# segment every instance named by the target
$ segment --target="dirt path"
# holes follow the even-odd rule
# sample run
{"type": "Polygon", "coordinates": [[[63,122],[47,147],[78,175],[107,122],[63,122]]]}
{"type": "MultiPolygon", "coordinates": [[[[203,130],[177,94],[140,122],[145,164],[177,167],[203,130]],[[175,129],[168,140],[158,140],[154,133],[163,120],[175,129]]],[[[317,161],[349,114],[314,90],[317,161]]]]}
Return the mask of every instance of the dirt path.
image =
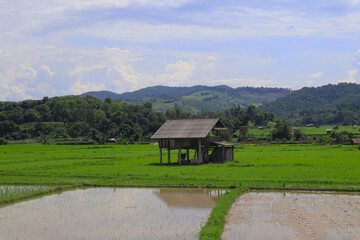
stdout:
{"type": "Polygon", "coordinates": [[[245,240],[276,239],[315,239],[338,240],[360,239],[360,195],[319,194],[301,193],[286,193],[274,192],[276,193],[263,192],[257,193],[253,192],[244,195],[238,198],[234,204],[227,218],[227,222],[222,237],[224,240],[237,239],[245,240]]]}

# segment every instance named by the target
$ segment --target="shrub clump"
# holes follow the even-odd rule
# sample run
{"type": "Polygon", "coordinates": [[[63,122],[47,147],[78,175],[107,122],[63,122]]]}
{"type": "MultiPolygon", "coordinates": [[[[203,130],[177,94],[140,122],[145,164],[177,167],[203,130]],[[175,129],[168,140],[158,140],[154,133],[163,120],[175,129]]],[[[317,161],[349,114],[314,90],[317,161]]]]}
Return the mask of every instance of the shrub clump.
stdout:
{"type": "Polygon", "coordinates": [[[4,145],[8,144],[7,140],[3,138],[0,138],[0,145],[4,145]]]}

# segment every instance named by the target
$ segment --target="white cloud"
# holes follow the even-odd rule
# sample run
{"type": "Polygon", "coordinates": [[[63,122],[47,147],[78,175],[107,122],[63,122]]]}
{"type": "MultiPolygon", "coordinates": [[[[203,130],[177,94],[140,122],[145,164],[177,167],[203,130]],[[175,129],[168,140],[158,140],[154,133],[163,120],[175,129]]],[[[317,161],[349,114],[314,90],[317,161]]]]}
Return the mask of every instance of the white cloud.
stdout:
{"type": "Polygon", "coordinates": [[[348,5],[351,7],[353,7],[359,5],[360,1],[360,0],[345,0],[346,1],[343,0],[342,1],[346,2],[344,3],[348,5]]]}
{"type": "Polygon", "coordinates": [[[277,84],[277,81],[271,79],[251,78],[233,78],[231,79],[219,79],[211,81],[210,82],[211,85],[219,85],[223,84],[235,87],[243,86],[260,87],[272,87],[277,84]]]}
{"type": "Polygon", "coordinates": [[[25,94],[26,90],[26,87],[22,85],[23,86],[17,85],[15,87],[15,85],[10,88],[12,94],[17,95],[15,96],[19,96],[23,99],[26,99],[27,97],[26,92],[25,94]]]}
{"type": "Polygon", "coordinates": [[[360,80],[360,76],[358,74],[359,70],[357,69],[352,69],[347,71],[347,78],[343,80],[338,81],[341,82],[356,83],[360,80]]]}
{"type": "Polygon", "coordinates": [[[55,72],[52,71],[49,66],[44,65],[42,66],[41,66],[39,70],[39,74],[44,74],[46,78],[51,79],[54,77],[55,73],[55,72]]]}
{"type": "Polygon", "coordinates": [[[310,74],[309,77],[312,78],[322,78],[323,77],[323,73],[321,72],[316,72],[318,73],[310,74]]]}
{"type": "MultiPolygon", "coordinates": [[[[127,64],[128,65],[114,66],[109,68],[106,73],[107,79],[110,80],[111,84],[115,86],[117,91],[129,91],[138,89],[140,85],[140,81],[144,80],[142,75],[135,72],[135,71],[131,65],[127,64]]],[[[142,83],[141,86],[145,86],[142,83]]]]}
{"type": "Polygon", "coordinates": [[[196,68],[196,64],[180,60],[175,63],[170,63],[165,66],[166,73],[162,73],[155,75],[138,73],[130,64],[114,66],[107,69],[106,75],[109,82],[109,85],[113,85],[112,89],[119,92],[131,91],[146,87],[155,85],[178,86],[189,80],[189,79],[196,68]]]}
{"type": "Polygon", "coordinates": [[[181,60],[179,60],[179,61],[173,64],[168,64],[166,67],[166,71],[171,74],[167,75],[167,76],[169,79],[170,80],[175,80],[180,81],[188,79],[192,74],[196,67],[194,63],[185,62],[181,60]]]}
{"type": "Polygon", "coordinates": [[[76,95],[91,91],[96,91],[105,90],[106,88],[107,87],[103,84],[99,84],[95,82],[91,81],[92,82],[84,82],[80,79],[78,79],[69,89],[70,92],[76,95]]]}
{"type": "Polygon", "coordinates": [[[191,1],[192,0],[94,0],[90,1],[86,0],[73,0],[71,1],[65,1],[66,8],[80,10],[84,9],[105,8],[130,8],[128,7],[144,8],[148,7],[153,8],[178,8],[191,1]]]}
{"type": "Polygon", "coordinates": [[[358,50],[355,55],[353,59],[353,61],[354,65],[356,65],[360,67],[360,50],[358,50]]]}
{"type": "Polygon", "coordinates": [[[113,51],[117,53],[124,54],[124,53],[126,54],[130,54],[130,51],[128,50],[123,50],[119,48],[115,47],[109,48],[111,47],[105,47],[104,49],[107,51],[113,51]]]}

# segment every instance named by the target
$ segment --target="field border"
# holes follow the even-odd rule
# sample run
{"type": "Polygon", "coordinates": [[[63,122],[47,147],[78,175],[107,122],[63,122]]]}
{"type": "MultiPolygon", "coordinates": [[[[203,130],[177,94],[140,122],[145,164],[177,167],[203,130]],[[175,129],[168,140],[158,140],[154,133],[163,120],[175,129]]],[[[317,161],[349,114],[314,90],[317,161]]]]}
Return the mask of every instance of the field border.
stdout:
{"type": "Polygon", "coordinates": [[[71,185],[67,186],[58,186],[50,188],[45,190],[35,191],[19,195],[15,197],[8,198],[6,199],[0,200],[0,208],[10,205],[18,203],[22,201],[29,200],[37,198],[40,198],[44,196],[49,195],[60,192],[75,189],[79,187],[80,186],[76,186],[71,185]]]}
{"type": "Polygon", "coordinates": [[[226,216],[230,209],[233,204],[238,197],[244,194],[250,190],[243,188],[237,188],[223,195],[218,201],[216,205],[212,211],[205,226],[201,230],[199,237],[200,240],[221,240],[221,236],[226,222],[226,216]]]}

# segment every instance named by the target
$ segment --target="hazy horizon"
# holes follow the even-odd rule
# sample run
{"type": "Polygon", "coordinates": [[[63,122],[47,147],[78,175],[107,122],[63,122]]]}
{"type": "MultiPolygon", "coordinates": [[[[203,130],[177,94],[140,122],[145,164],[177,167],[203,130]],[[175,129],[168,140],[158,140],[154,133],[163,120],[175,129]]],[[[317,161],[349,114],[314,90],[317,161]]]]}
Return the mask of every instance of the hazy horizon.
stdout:
{"type": "Polygon", "coordinates": [[[72,0],[63,2],[38,0],[32,1],[17,0],[11,1],[0,0],[1,5],[0,14],[0,101],[18,101],[28,99],[39,99],[45,96],[77,95],[85,92],[105,90],[117,93],[122,93],[156,85],[173,86],[186,86],[203,85],[212,86],[224,84],[234,88],[247,86],[256,87],[281,87],[296,90],[306,86],[313,87],[342,82],[360,83],[360,0],[301,1],[297,0],[244,1],[186,0],[72,0]]]}

